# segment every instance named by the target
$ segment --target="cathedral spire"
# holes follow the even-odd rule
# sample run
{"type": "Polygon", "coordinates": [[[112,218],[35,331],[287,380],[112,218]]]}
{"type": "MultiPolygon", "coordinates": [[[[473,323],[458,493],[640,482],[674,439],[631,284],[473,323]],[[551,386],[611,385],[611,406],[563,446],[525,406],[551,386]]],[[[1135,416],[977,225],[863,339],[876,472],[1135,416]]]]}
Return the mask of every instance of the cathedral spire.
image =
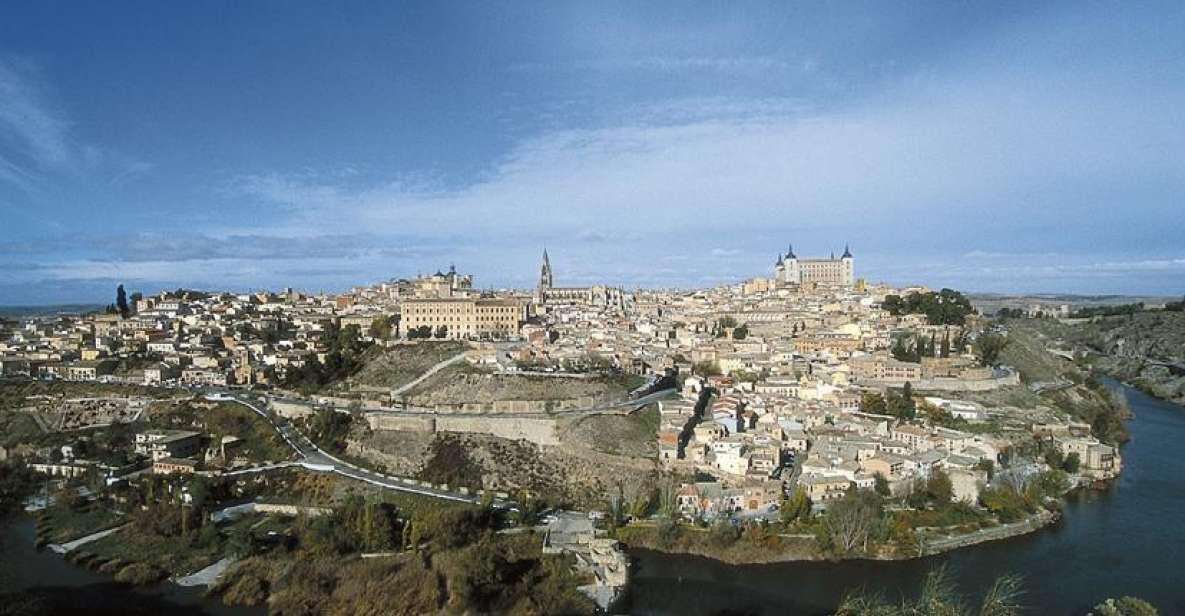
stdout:
{"type": "Polygon", "coordinates": [[[788,259],[795,259],[797,258],[793,251],[792,244],[788,244],[788,251],[786,255],[787,260],[788,259]]]}
{"type": "Polygon", "coordinates": [[[848,259],[852,258],[852,255],[848,244],[845,244],[845,249],[843,254],[840,258],[848,258],[848,259]]]}
{"type": "Polygon", "coordinates": [[[540,272],[539,285],[539,289],[550,289],[553,284],[553,276],[548,254],[546,248],[544,248],[541,268],[540,272]]]}

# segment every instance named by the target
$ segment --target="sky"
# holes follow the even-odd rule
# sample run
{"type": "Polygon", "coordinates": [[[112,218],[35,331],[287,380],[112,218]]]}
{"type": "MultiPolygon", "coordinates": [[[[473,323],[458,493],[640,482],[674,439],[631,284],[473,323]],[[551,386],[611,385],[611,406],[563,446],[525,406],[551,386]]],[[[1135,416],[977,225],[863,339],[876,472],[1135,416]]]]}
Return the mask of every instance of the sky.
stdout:
{"type": "Polygon", "coordinates": [[[614,2],[57,2],[0,3],[0,304],[108,303],[117,284],[147,293],[179,287],[238,291],[289,287],[328,292],[457,266],[483,288],[532,287],[546,247],[559,285],[610,284],[632,288],[710,286],[767,274],[790,243],[799,256],[828,256],[850,244],[860,278],[980,292],[1052,292],[1178,295],[1185,293],[1185,6],[1179,2],[654,3],[614,2]]]}

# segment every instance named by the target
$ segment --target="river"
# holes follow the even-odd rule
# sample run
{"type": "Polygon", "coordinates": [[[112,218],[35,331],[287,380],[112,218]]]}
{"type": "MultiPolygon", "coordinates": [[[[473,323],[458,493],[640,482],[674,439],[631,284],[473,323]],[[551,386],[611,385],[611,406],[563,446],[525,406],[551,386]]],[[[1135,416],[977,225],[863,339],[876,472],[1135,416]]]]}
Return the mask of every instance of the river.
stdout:
{"type": "Polygon", "coordinates": [[[51,602],[37,613],[112,615],[145,615],[168,614],[178,616],[214,615],[219,616],[259,615],[264,611],[260,609],[232,608],[203,596],[203,589],[180,587],[168,582],[145,588],[137,588],[113,582],[112,578],[68,563],[63,557],[47,549],[38,550],[34,548],[35,524],[31,516],[20,514],[0,518],[0,592],[34,589],[42,599],[51,602]]]}
{"type": "Polygon", "coordinates": [[[802,562],[761,565],[736,566],[694,556],[664,554],[642,550],[635,551],[631,585],[621,608],[638,615],[749,614],[828,614],[851,586],[866,586],[894,599],[917,588],[928,570],[946,563],[964,593],[982,593],[997,576],[1013,572],[1026,580],[1024,602],[1034,613],[1083,615],[1104,598],[1128,595],[1141,597],[1158,606],[1163,614],[1185,614],[1185,529],[1181,515],[1185,505],[1185,408],[1153,398],[1132,388],[1110,383],[1125,393],[1135,417],[1128,424],[1133,439],[1122,449],[1125,467],[1120,478],[1104,491],[1081,491],[1071,496],[1058,525],[1025,536],[976,546],[920,560],[887,562],[853,561],[834,563],[802,562]]]}
{"type": "MultiPolygon", "coordinates": [[[[743,614],[827,614],[850,587],[863,585],[897,598],[904,589],[915,589],[930,568],[946,563],[966,593],[983,592],[997,576],[1012,572],[1024,576],[1027,593],[1024,600],[1034,613],[1082,615],[1104,598],[1133,594],[1155,603],[1164,614],[1185,614],[1185,567],[1178,558],[1185,554],[1185,526],[1179,516],[1185,503],[1185,409],[1118,385],[1127,397],[1135,417],[1128,424],[1133,439],[1123,449],[1125,468],[1119,480],[1104,491],[1082,491],[1072,496],[1058,525],[1021,537],[980,545],[920,560],[893,562],[858,561],[735,566],[697,557],[636,550],[630,588],[620,608],[635,615],[743,614]]],[[[142,590],[112,583],[109,578],[72,565],[50,551],[33,549],[34,527],[29,516],[14,516],[0,522],[0,589],[43,588],[63,600],[65,609],[90,613],[133,614],[258,614],[262,611],[233,609],[202,597],[201,590],[180,588],[168,583],[142,590]]]]}

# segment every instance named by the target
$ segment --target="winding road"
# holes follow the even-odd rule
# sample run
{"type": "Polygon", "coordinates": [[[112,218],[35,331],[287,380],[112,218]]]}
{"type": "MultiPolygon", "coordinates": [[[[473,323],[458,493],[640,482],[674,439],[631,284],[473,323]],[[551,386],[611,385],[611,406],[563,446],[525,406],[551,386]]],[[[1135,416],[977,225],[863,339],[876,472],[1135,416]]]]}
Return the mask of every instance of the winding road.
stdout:
{"type": "MultiPolygon", "coordinates": [[[[476,504],[481,502],[482,496],[437,488],[409,478],[386,475],[342,460],[321,449],[286,419],[278,419],[261,406],[260,401],[242,393],[228,390],[211,390],[204,396],[211,401],[232,401],[247,407],[269,423],[295,452],[298,458],[295,464],[316,472],[328,472],[386,489],[416,494],[446,500],[476,504]]],[[[263,468],[245,469],[236,473],[253,472],[290,466],[294,463],[285,463],[263,468]]],[[[497,507],[509,507],[513,504],[503,499],[495,499],[493,505],[497,507]]]]}

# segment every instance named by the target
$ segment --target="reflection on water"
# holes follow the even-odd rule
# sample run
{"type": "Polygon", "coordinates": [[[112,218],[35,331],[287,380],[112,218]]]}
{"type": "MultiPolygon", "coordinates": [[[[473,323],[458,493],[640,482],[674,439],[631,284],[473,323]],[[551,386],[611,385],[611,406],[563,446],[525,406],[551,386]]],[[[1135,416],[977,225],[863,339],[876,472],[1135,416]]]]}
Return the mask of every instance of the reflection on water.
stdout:
{"type": "Polygon", "coordinates": [[[34,549],[35,525],[30,516],[14,515],[0,520],[0,592],[31,590],[35,592],[36,614],[109,614],[113,615],[164,614],[175,616],[263,614],[263,610],[228,608],[217,601],[206,599],[201,589],[181,588],[167,582],[144,590],[113,582],[111,578],[68,563],[65,559],[49,550],[34,549]]]}
{"type": "Polygon", "coordinates": [[[1143,597],[1157,605],[1164,614],[1185,614],[1185,567],[1177,557],[1185,554],[1185,519],[1180,518],[1185,499],[1185,409],[1123,387],[1135,416],[1129,425],[1133,440],[1122,449],[1126,465],[1122,477],[1106,490],[1082,492],[1069,498],[1061,523],[1044,531],[919,560],[900,562],[787,563],[770,565],[732,566],[701,558],[636,550],[630,591],[623,608],[634,614],[826,614],[853,586],[865,586],[893,597],[916,587],[929,569],[946,562],[965,592],[983,592],[998,575],[1015,572],[1025,577],[1026,603],[1034,613],[1082,615],[1104,598],[1128,595],[1143,597]]]}

